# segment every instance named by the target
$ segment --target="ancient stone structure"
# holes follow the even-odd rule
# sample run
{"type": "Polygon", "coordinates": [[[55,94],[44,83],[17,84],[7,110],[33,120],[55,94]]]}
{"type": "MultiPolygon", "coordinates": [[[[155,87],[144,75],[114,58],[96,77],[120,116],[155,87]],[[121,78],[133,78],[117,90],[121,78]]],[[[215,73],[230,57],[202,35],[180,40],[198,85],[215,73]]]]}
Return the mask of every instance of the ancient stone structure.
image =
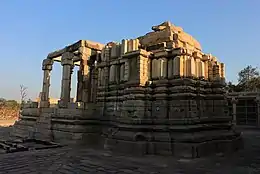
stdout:
{"type": "Polygon", "coordinates": [[[247,126],[251,126],[260,127],[260,93],[258,92],[236,92],[232,93],[229,93],[227,97],[229,106],[230,113],[233,119],[234,124],[247,126]]]}
{"type": "Polygon", "coordinates": [[[73,143],[81,142],[97,144],[113,151],[123,151],[141,154],[165,154],[177,156],[197,157],[211,153],[227,151],[239,148],[241,143],[240,133],[233,128],[232,118],[228,113],[223,87],[225,83],[225,75],[224,64],[219,62],[215,56],[203,53],[200,44],[191,36],[184,32],[182,28],[175,26],[168,21],[156,26],[151,27],[153,31],[135,39],[123,39],[121,43],[111,42],[104,45],[97,43],[82,40],[61,50],[50,53],[43,63],[42,69],[44,73],[40,103],[33,103],[23,109],[20,120],[15,124],[13,135],[25,138],[47,139],[58,142],[73,143]],[[60,61],[63,68],[61,95],[57,108],[49,108],[49,99],[50,73],[54,61],[60,61]],[[71,76],[74,66],[80,66],[78,73],[77,103],[70,102],[71,76]]]}

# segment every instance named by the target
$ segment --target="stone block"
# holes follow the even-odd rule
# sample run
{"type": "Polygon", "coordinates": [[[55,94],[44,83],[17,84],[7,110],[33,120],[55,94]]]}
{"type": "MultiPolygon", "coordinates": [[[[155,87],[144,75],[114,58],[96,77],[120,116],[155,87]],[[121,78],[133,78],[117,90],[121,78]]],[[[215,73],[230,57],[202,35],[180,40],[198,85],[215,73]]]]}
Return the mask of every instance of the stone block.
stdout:
{"type": "Polygon", "coordinates": [[[40,101],[39,107],[42,108],[48,108],[50,105],[49,101],[40,101]]]}
{"type": "Polygon", "coordinates": [[[68,103],[68,109],[77,109],[78,105],[77,103],[70,103],[72,102],[68,103]]]}
{"type": "Polygon", "coordinates": [[[125,54],[128,50],[128,40],[123,39],[121,43],[121,55],[125,54]]]}
{"type": "Polygon", "coordinates": [[[167,118],[167,116],[168,108],[167,110],[168,101],[164,100],[155,100],[157,101],[153,101],[152,106],[152,117],[155,118],[160,119],[167,118]]]}
{"type": "Polygon", "coordinates": [[[35,117],[39,116],[39,109],[37,108],[24,108],[23,110],[22,108],[21,115],[26,116],[37,116],[35,117]]]}
{"type": "Polygon", "coordinates": [[[172,41],[173,39],[172,35],[173,33],[169,30],[162,30],[164,31],[153,32],[146,35],[141,38],[140,39],[140,43],[145,46],[148,46],[158,44],[158,43],[172,41]]]}
{"type": "Polygon", "coordinates": [[[195,158],[196,156],[196,148],[193,144],[183,143],[173,143],[172,146],[173,151],[173,155],[176,157],[183,158],[195,158]]]}
{"type": "Polygon", "coordinates": [[[159,155],[172,155],[171,142],[169,141],[167,142],[153,142],[154,148],[154,154],[159,155]]]}

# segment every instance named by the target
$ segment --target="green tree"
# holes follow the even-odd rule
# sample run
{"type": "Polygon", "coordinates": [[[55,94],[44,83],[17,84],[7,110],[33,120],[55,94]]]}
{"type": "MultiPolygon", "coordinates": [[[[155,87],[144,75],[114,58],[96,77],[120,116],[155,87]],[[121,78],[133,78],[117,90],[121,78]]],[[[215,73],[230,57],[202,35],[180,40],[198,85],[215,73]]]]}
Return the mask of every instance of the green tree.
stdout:
{"type": "Polygon", "coordinates": [[[12,108],[16,108],[20,106],[17,101],[13,100],[7,100],[6,102],[6,106],[12,108]]]}
{"type": "Polygon", "coordinates": [[[242,91],[255,91],[259,89],[260,89],[260,74],[257,67],[253,67],[250,65],[249,65],[238,73],[238,85],[241,89],[242,87],[242,91]]]}
{"type": "Polygon", "coordinates": [[[6,99],[2,98],[0,98],[0,107],[3,106],[5,106],[6,102],[6,99]]]}
{"type": "Polygon", "coordinates": [[[237,85],[232,83],[233,82],[229,82],[227,83],[225,88],[227,92],[240,92],[244,90],[242,86],[238,84],[237,85]]]}

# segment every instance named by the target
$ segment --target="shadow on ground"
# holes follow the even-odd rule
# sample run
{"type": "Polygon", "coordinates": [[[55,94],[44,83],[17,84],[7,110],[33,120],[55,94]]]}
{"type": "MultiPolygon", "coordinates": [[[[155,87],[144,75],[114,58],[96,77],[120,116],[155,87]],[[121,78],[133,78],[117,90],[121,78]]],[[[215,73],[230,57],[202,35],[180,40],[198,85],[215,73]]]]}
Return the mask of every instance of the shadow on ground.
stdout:
{"type": "MultiPolygon", "coordinates": [[[[125,173],[129,174],[148,173],[175,173],[182,174],[180,173],[202,174],[206,173],[215,174],[224,174],[222,173],[235,174],[260,173],[260,130],[250,130],[243,130],[244,148],[236,153],[227,155],[219,154],[216,156],[191,160],[183,159],[178,159],[171,157],[153,156],[139,157],[141,158],[119,155],[114,155],[107,151],[90,149],[80,146],[75,147],[69,146],[59,148],[34,151],[20,152],[0,155],[0,166],[1,170],[0,173],[82,173],[125,173]]],[[[0,132],[2,136],[8,135],[9,127],[1,127],[0,132]]]]}

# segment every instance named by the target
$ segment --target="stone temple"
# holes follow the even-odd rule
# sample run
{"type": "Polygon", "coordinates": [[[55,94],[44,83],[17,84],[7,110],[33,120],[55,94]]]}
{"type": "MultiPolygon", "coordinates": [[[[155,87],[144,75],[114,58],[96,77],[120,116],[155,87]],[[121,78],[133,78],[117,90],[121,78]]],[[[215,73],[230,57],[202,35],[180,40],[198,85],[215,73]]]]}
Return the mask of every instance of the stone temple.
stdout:
{"type": "Polygon", "coordinates": [[[51,53],[42,62],[43,78],[43,84],[39,102],[33,102],[24,105],[19,120],[15,123],[11,136],[23,139],[33,138],[67,144],[79,144],[92,145],[116,152],[123,152],[142,155],[149,154],[168,155],[190,157],[194,157],[236,150],[242,146],[241,134],[235,130],[232,120],[228,113],[227,102],[224,89],[225,81],[225,75],[224,64],[219,62],[215,56],[203,53],[200,43],[190,35],[184,32],[182,28],[174,25],[169,22],[165,22],[159,25],[151,27],[153,31],[134,39],[123,39],[120,43],[112,42],[102,44],[85,40],[81,40],[60,50],[51,53]],[[50,81],[52,66],[55,61],[61,62],[63,69],[60,99],[56,107],[50,107],[49,96],[50,81]],[[80,66],[77,75],[77,91],[76,102],[72,101],[70,96],[71,86],[71,78],[74,66],[80,66]]]}

